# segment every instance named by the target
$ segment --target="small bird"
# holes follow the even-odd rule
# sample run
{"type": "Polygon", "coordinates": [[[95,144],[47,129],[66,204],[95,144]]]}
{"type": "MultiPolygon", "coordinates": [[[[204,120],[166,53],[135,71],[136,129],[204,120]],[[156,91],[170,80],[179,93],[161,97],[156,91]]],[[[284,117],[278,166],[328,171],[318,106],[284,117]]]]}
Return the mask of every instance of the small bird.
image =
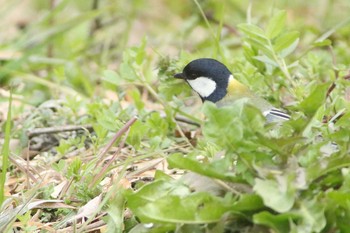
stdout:
{"type": "MultiPolygon", "coordinates": [[[[174,75],[175,78],[184,79],[191,87],[194,91],[198,93],[202,101],[210,101],[216,104],[218,107],[230,105],[235,101],[240,99],[245,98],[254,106],[259,109],[266,118],[266,123],[286,121],[290,119],[290,116],[284,112],[273,107],[270,103],[254,94],[248,87],[236,80],[226,66],[217,60],[209,58],[201,58],[192,61],[184,67],[183,72],[174,75]]],[[[248,187],[241,184],[237,184],[228,182],[223,182],[192,172],[188,172],[182,177],[185,183],[194,190],[199,191],[204,191],[209,192],[215,195],[222,195],[232,189],[244,192],[251,192],[248,187]]],[[[321,147],[321,152],[326,156],[338,151],[340,151],[336,143],[331,142],[321,147]]]]}
{"type": "Polygon", "coordinates": [[[201,58],[192,61],[184,67],[183,72],[174,75],[175,78],[184,79],[191,87],[194,91],[198,93],[203,102],[206,101],[210,101],[214,103],[219,107],[229,105],[235,101],[240,99],[245,98],[254,106],[259,109],[266,118],[268,123],[289,120],[290,116],[282,111],[275,108],[268,102],[254,94],[248,87],[236,80],[226,66],[217,60],[209,58],[201,58]]]}

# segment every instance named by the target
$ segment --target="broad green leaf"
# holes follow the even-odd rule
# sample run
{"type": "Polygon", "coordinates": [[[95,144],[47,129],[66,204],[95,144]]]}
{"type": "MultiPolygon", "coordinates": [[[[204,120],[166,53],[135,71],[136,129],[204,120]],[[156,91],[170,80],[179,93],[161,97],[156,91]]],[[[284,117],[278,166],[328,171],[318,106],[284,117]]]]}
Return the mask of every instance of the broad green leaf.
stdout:
{"type": "Polygon", "coordinates": [[[311,182],[334,171],[338,170],[345,167],[349,167],[350,165],[350,160],[349,156],[344,156],[340,154],[336,154],[336,156],[329,157],[325,158],[322,159],[322,162],[318,161],[307,167],[307,178],[308,182],[311,182]]]}
{"type": "Polygon", "coordinates": [[[346,112],[335,124],[340,127],[350,128],[350,120],[349,122],[350,116],[350,112],[346,112]]]}
{"type": "Polygon", "coordinates": [[[139,190],[136,192],[132,192],[131,190],[127,190],[124,195],[126,196],[128,203],[128,207],[134,210],[135,209],[145,206],[149,203],[153,203],[161,198],[169,196],[173,196],[184,197],[190,194],[190,189],[179,182],[174,180],[170,180],[166,179],[167,180],[157,180],[152,183],[145,185],[139,190]]]}
{"type": "Polygon", "coordinates": [[[250,63],[254,64],[255,62],[253,58],[253,57],[257,55],[256,51],[254,51],[254,49],[246,42],[245,41],[242,45],[242,49],[243,49],[244,56],[250,63]]]}
{"type": "MultiPolygon", "coordinates": [[[[178,230],[178,226],[177,228],[176,224],[160,223],[162,224],[149,223],[149,225],[144,223],[138,223],[138,221],[134,220],[137,224],[131,230],[125,229],[121,232],[136,233],[159,233],[170,232],[174,232],[175,229],[178,230]]],[[[114,231],[114,228],[107,228],[109,229],[113,229],[114,231]]],[[[124,223],[128,221],[126,219],[124,223]]]]}
{"type": "Polygon", "coordinates": [[[264,43],[253,38],[245,38],[244,40],[253,47],[258,50],[259,50],[263,53],[269,58],[273,60],[275,57],[274,53],[273,48],[272,49],[270,45],[269,47],[269,43],[264,43]]]}
{"type": "Polygon", "coordinates": [[[214,104],[210,103],[205,103],[203,107],[203,111],[207,118],[207,123],[204,125],[203,132],[208,138],[213,138],[213,140],[223,142],[218,145],[224,145],[233,141],[240,141],[243,137],[243,133],[242,124],[238,122],[234,124],[234,118],[238,116],[243,106],[232,106],[232,108],[217,108],[214,104]],[[224,130],[221,132],[217,131],[219,130],[224,130]]]}
{"type": "Polygon", "coordinates": [[[271,18],[267,26],[266,31],[266,36],[271,39],[273,39],[279,35],[285,28],[286,15],[286,11],[280,11],[271,18]]]}
{"type": "Polygon", "coordinates": [[[278,212],[283,213],[289,211],[293,207],[294,203],[294,190],[289,187],[288,181],[285,179],[279,182],[285,182],[281,184],[274,180],[264,180],[257,178],[255,180],[254,190],[261,196],[263,200],[265,205],[278,212]]]}
{"type": "Polygon", "coordinates": [[[297,143],[304,141],[304,139],[303,138],[299,136],[291,137],[287,137],[271,138],[265,137],[262,135],[257,135],[259,142],[261,145],[265,145],[267,147],[280,154],[280,155],[284,154],[284,153],[289,155],[288,151],[288,147],[292,147],[293,146],[297,143]]]}
{"type": "Polygon", "coordinates": [[[278,67],[279,66],[276,62],[265,55],[261,55],[263,56],[254,56],[253,58],[259,61],[265,63],[263,64],[268,64],[274,66],[274,67],[278,67]]]}
{"type": "Polygon", "coordinates": [[[274,48],[277,53],[279,53],[282,58],[286,57],[287,56],[294,51],[298,44],[299,40],[299,32],[295,31],[291,31],[284,34],[277,38],[275,42],[274,43],[274,48]]]}
{"type": "Polygon", "coordinates": [[[103,73],[103,80],[113,84],[117,86],[119,86],[123,81],[120,77],[115,71],[111,70],[105,70],[103,73]]]}
{"type": "Polygon", "coordinates": [[[309,96],[308,96],[300,103],[300,107],[301,109],[305,114],[310,116],[314,114],[317,110],[325,101],[325,99],[329,85],[328,83],[323,83],[325,84],[321,84],[316,87],[309,96]]]}
{"type": "Polygon", "coordinates": [[[161,81],[158,87],[159,93],[165,100],[169,101],[173,100],[175,96],[179,96],[179,98],[183,99],[183,96],[188,96],[192,95],[192,90],[187,83],[180,79],[181,83],[180,81],[173,78],[170,78],[165,80],[161,80],[161,81]]]}
{"type": "Polygon", "coordinates": [[[120,128],[122,124],[117,118],[117,117],[113,111],[109,109],[104,109],[102,110],[97,115],[97,123],[106,129],[111,131],[115,131],[119,129],[120,128]]]}
{"type": "MultiPolygon", "coordinates": [[[[349,128],[345,128],[347,129],[340,130],[335,132],[331,134],[330,133],[330,137],[338,142],[348,143],[350,140],[350,132],[349,128]]],[[[350,118],[346,119],[349,120],[349,119],[350,118]]]]}
{"type": "Polygon", "coordinates": [[[255,143],[250,139],[256,137],[256,132],[263,132],[264,128],[265,120],[259,110],[251,106],[255,104],[250,102],[246,97],[232,102],[234,103],[229,106],[218,108],[213,103],[204,103],[203,110],[207,118],[207,120],[203,128],[203,134],[219,146],[228,149],[233,149],[235,150],[240,149],[244,150],[248,143],[255,143]]]}
{"type": "Polygon", "coordinates": [[[169,156],[167,160],[170,167],[174,167],[189,170],[205,176],[211,177],[227,181],[242,182],[242,180],[236,177],[235,177],[234,173],[230,172],[229,168],[231,165],[228,160],[223,159],[210,163],[203,163],[193,158],[185,157],[187,156],[182,154],[176,153],[178,154],[173,154],[169,156]]]}
{"type": "MultiPolygon", "coordinates": [[[[213,196],[207,193],[194,193],[183,197],[174,195],[164,196],[155,200],[148,200],[146,204],[132,208],[133,213],[144,222],[157,222],[197,224],[206,224],[220,221],[222,215],[229,211],[230,212],[232,200],[225,198],[221,198],[213,196]]],[[[128,198],[128,202],[132,202],[132,199],[128,198]]]]}
{"type": "Polygon", "coordinates": [[[124,62],[120,65],[119,70],[119,74],[123,80],[124,79],[129,81],[133,81],[138,78],[137,77],[133,68],[127,63],[124,62]]]}
{"type": "Polygon", "coordinates": [[[320,232],[325,228],[326,224],[326,220],[324,210],[324,206],[320,204],[320,201],[315,198],[311,200],[303,200],[299,203],[300,207],[298,212],[302,217],[300,221],[301,223],[297,225],[298,231],[299,232],[320,232]]]}
{"type": "Polygon", "coordinates": [[[287,213],[275,215],[269,212],[265,211],[259,213],[254,215],[253,218],[254,223],[268,226],[275,230],[277,232],[283,233],[286,232],[290,232],[290,227],[289,225],[291,221],[301,218],[299,216],[295,214],[287,213]]]}
{"type": "Polygon", "coordinates": [[[149,131],[149,126],[139,121],[137,121],[131,126],[129,134],[127,138],[127,143],[132,145],[137,148],[141,145],[142,139],[144,139],[147,134],[149,131]]]}
{"type": "Polygon", "coordinates": [[[263,44],[267,44],[269,40],[268,39],[265,35],[264,31],[260,28],[259,27],[252,24],[239,24],[238,27],[246,36],[256,40],[263,44]]]}
{"type": "Polygon", "coordinates": [[[242,194],[241,196],[240,194],[239,200],[234,204],[233,209],[233,210],[238,211],[247,211],[256,210],[264,208],[264,205],[262,200],[261,197],[255,194],[242,194]]]}
{"type": "Polygon", "coordinates": [[[340,207],[348,209],[350,204],[350,196],[348,192],[346,191],[347,192],[337,190],[337,191],[334,190],[327,193],[327,198],[329,198],[333,203],[334,204],[338,207],[340,207]]]}

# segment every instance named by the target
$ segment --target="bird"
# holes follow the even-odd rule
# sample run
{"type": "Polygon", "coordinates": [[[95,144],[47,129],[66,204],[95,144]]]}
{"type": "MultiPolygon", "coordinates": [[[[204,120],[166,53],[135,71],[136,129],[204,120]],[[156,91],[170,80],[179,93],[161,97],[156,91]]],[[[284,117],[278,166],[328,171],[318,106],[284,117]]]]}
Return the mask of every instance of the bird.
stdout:
{"type": "MultiPolygon", "coordinates": [[[[203,102],[208,101],[215,103],[219,107],[227,106],[238,100],[245,98],[248,99],[248,102],[260,110],[265,117],[267,123],[280,122],[290,120],[291,116],[283,111],[276,108],[266,100],[258,96],[245,85],[238,81],[224,64],[212,58],[200,58],[190,62],[184,67],[182,72],[174,75],[175,78],[185,80],[194,91],[198,93],[203,102]]],[[[185,184],[197,191],[206,191],[219,196],[232,189],[246,192],[250,192],[248,187],[229,182],[222,182],[194,172],[188,172],[182,178],[185,184]]],[[[324,156],[328,156],[333,153],[339,151],[338,144],[331,142],[321,147],[321,152],[324,156]]]]}
{"type": "Polygon", "coordinates": [[[212,58],[199,58],[188,63],[184,68],[182,72],[174,75],[175,78],[185,80],[194,91],[199,95],[203,102],[208,101],[215,103],[219,107],[227,106],[240,99],[246,98],[250,104],[259,109],[266,119],[267,124],[268,123],[285,121],[291,119],[290,115],[274,107],[269,102],[253,93],[247,86],[238,81],[224,64],[212,58]]]}

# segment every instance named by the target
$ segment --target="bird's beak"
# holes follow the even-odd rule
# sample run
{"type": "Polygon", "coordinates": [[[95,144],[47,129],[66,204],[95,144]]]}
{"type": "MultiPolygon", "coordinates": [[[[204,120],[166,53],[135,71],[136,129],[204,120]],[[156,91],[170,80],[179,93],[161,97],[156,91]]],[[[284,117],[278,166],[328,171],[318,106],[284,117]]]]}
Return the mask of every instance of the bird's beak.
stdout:
{"type": "Polygon", "coordinates": [[[185,79],[185,75],[182,73],[178,73],[174,75],[175,78],[180,79],[185,79]]]}

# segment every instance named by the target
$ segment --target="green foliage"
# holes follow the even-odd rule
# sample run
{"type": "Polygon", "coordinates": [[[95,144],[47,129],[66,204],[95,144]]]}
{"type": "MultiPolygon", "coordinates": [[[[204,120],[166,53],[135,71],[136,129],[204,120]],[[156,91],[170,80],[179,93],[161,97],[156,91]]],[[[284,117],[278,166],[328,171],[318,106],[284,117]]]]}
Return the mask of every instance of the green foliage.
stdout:
{"type": "Polygon", "coordinates": [[[136,193],[130,193],[126,196],[129,203],[129,207],[135,211],[136,215],[146,222],[158,222],[181,223],[188,223],[195,224],[216,222],[220,219],[222,215],[230,209],[230,198],[221,198],[213,196],[207,193],[197,193],[191,194],[189,189],[180,184],[171,180],[159,180],[145,186],[136,193]],[[173,211],[169,211],[170,208],[173,211]]]}
{"type": "Polygon", "coordinates": [[[286,12],[284,11],[280,11],[271,18],[265,30],[264,30],[257,26],[252,24],[241,24],[238,26],[244,35],[243,40],[245,42],[244,47],[246,59],[259,68],[264,65],[268,73],[273,73],[275,69],[279,69],[288,80],[292,83],[292,78],[290,75],[289,70],[284,58],[291,54],[297,47],[299,40],[299,32],[295,31],[289,31],[285,30],[286,12]]]}
{"type": "Polygon", "coordinates": [[[31,211],[29,211],[23,215],[19,216],[17,216],[22,225],[23,229],[22,228],[23,232],[32,232],[37,230],[37,227],[32,225],[29,223],[31,218],[31,211]]]}
{"type": "MultiPolygon", "coordinates": [[[[344,185],[346,176],[336,170],[346,171],[348,166],[347,149],[342,149],[344,144],[335,135],[350,132],[342,126],[345,117],[335,124],[336,129],[329,130],[328,125],[322,123],[324,115],[331,114],[331,104],[326,95],[331,83],[330,79],[316,79],[308,83],[294,78],[298,72],[302,72],[303,76],[316,70],[321,77],[325,72],[332,73],[332,67],[326,66],[320,67],[326,57],[312,56],[318,51],[310,51],[297,61],[294,54],[300,39],[300,32],[286,29],[286,11],[279,11],[269,21],[265,29],[253,24],[240,24],[239,28],[243,35],[243,47],[245,59],[256,69],[251,72],[259,72],[265,80],[261,85],[269,85],[273,88],[287,87],[288,94],[297,100],[292,107],[295,112],[291,120],[280,124],[266,124],[263,116],[258,110],[247,104],[245,100],[237,101],[228,107],[217,108],[213,103],[205,103],[202,109],[206,119],[202,127],[203,135],[198,145],[209,143],[215,145],[214,154],[208,147],[200,146],[188,153],[173,153],[166,159],[171,167],[194,172],[208,178],[233,185],[233,189],[228,188],[225,196],[219,197],[210,192],[190,192],[179,185],[179,181],[159,179],[152,183],[141,187],[136,191],[126,193],[129,208],[144,222],[150,222],[166,224],[206,224],[203,229],[220,228],[222,218],[229,216],[226,224],[241,223],[240,229],[250,229],[251,225],[257,224],[277,232],[321,232],[334,226],[341,228],[344,221],[329,217],[331,213],[337,215],[344,212],[345,207],[336,210],[332,205],[326,190],[333,192],[344,185]],[[217,206],[203,216],[200,207],[217,206]],[[331,142],[337,143],[340,149],[329,149],[331,142]],[[288,66],[288,57],[294,57],[294,61],[288,66]],[[295,65],[301,62],[307,66],[299,68],[295,65]],[[249,221],[245,224],[240,216],[244,216],[249,221]],[[305,70],[311,64],[313,69],[305,70]],[[244,187],[243,191],[237,187],[244,187]],[[168,212],[169,208],[175,211],[168,212]]],[[[329,44],[325,42],[316,46],[324,46],[329,44]]],[[[211,186],[208,182],[203,185],[211,186]]]]}
{"type": "Polygon", "coordinates": [[[11,133],[11,129],[12,109],[12,92],[11,92],[8,104],[8,108],[7,119],[5,125],[4,123],[5,127],[4,134],[5,132],[5,138],[1,151],[1,156],[2,160],[1,161],[2,166],[0,177],[0,206],[2,205],[5,199],[5,186],[6,176],[7,170],[9,166],[10,146],[11,133]]]}
{"type": "MultiPolygon", "coordinates": [[[[82,1],[51,1],[33,0],[27,10],[35,6],[33,19],[19,21],[17,33],[1,39],[0,102],[17,103],[7,111],[7,121],[2,123],[2,168],[0,187],[0,220],[13,197],[5,188],[7,176],[18,178],[23,174],[26,184],[10,190],[21,197],[13,199],[17,206],[34,198],[55,198],[51,195],[56,192],[57,180],[36,170],[46,164],[52,164],[43,170],[48,174],[55,172],[61,183],[67,183],[59,197],[69,204],[79,208],[102,193],[102,201],[96,210],[102,209],[108,213],[102,217],[88,218],[88,222],[103,220],[109,231],[126,232],[346,232],[350,229],[349,192],[350,188],[349,155],[350,141],[348,73],[349,65],[349,10],[344,0],[315,2],[301,1],[277,1],[272,5],[262,1],[181,1],[181,5],[174,1],[93,1],[97,7],[82,1]],[[262,114],[243,100],[221,109],[210,103],[194,106],[198,98],[184,81],[172,78],[190,61],[200,57],[212,57],[225,63],[237,79],[279,108],[285,109],[292,115],[291,120],[277,124],[267,124],[262,114]],[[26,173],[19,169],[9,170],[9,154],[17,155],[17,151],[10,151],[10,136],[21,141],[18,151],[28,147],[28,131],[34,128],[92,124],[93,132],[59,135],[58,146],[26,163],[39,162],[26,173]],[[158,160],[166,159],[170,168],[198,174],[199,187],[191,184],[185,177],[174,179],[168,170],[156,171],[152,182],[133,179],[153,175],[152,170],[160,168],[158,160]],[[125,134],[117,139],[108,152],[101,154],[115,134],[137,114],[138,119],[125,134]],[[46,182],[38,191],[30,187],[34,179],[29,174],[40,181],[36,174],[54,179],[46,182]],[[14,85],[13,100],[5,94],[10,84],[14,85]],[[180,115],[194,121],[187,124],[176,119],[180,115]],[[125,138],[124,147],[113,157],[125,138]],[[131,171],[134,161],[139,170],[131,171]],[[194,123],[201,123],[201,133],[194,123]],[[132,182],[132,189],[123,188],[132,182]],[[75,157],[66,156],[76,151],[75,157]],[[150,163],[155,158],[158,165],[150,163]]],[[[55,211],[42,209],[41,223],[47,221],[64,222],[54,226],[56,231],[66,227],[67,215],[75,210],[62,209],[55,211]]],[[[17,217],[20,230],[29,232],[37,230],[31,223],[33,211],[27,211],[17,217]]],[[[9,1],[0,7],[3,17],[18,5],[9,1]]],[[[84,232],[80,221],[75,221],[73,231],[84,232]]],[[[5,21],[0,28],[7,32],[9,27],[5,21]]]]}

